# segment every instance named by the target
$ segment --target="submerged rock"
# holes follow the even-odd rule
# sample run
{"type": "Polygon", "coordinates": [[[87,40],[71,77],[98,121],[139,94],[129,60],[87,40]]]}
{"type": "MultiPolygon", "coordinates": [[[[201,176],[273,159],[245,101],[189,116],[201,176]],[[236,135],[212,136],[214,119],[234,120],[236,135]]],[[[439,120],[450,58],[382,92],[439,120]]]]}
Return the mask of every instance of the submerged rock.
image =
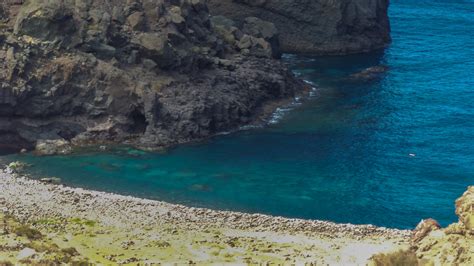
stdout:
{"type": "Polygon", "coordinates": [[[381,65],[379,66],[370,67],[359,72],[351,75],[350,77],[353,79],[365,80],[369,80],[377,78],[382,74],[388,71],[389,69],[387,66],[381,65]]]}

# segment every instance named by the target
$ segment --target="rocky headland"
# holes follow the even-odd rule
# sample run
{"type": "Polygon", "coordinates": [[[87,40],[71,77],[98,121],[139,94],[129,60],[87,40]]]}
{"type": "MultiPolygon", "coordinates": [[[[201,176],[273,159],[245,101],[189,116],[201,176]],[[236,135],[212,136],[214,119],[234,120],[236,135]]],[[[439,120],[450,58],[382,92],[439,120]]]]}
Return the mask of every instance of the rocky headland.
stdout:
{"type": "Polygon", "coordinates": [[[113,0],[109,1],[69,0],[10,0],[0,2],[0,145],[31,149],[38,145],[60,145],[59,150],[68,150],[67,145],[106,142],[131,144],[139,147],[156,148],[202,139],[223,131],[234,130],[243,125],[254,123],[270,112],[279,103],[290,100],[296,95],[303,92],[305,87],[282,63],[273,59],[272,45],[265,39],[258,22],[246,24],[244,40],[237,48],[234,40],[227,39],[229,33],[212,23],[205,0],[170,1],[166,0],[113,0]]]}
{"type": "Polygon", "coordinates": [[[325,54],[343,54],[367,51],[386,46],[390,41],[390,28],[387,14],[388,0],[364,1],[280,1],[130,0],[9,0],[0,2],[0,147],[17,150],[38,148],[48,154],[70,150],[70,145],[106,143],[126,143],[137,147],[153,149],[203,139],[224,131],[232,131],[244,125],[259,123],[279,105],[306,91],[306,87],[278,59],[283,52],[325,54]]]}
{"type": "Polygon", "coordinates": [[[249,17],[255,17],[274,24],[279,33],[278,41],[281,47],[281,51],[289,53],[305,53],[321,55],[338,55],[364,52],[385,47],[391,42],[390,31],[390,25],[388,14],[389,0],[257,0],[210,0],[209,5],[212,15],[223,15],[242,24],[246,24],[249,17]]]}

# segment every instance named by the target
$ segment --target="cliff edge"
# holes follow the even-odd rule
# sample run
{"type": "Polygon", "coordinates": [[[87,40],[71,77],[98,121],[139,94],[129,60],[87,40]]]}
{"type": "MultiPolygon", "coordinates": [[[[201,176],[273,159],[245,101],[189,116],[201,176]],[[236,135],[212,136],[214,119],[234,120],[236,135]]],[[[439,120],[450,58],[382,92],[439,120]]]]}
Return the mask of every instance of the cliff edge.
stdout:
{"type": "Polygon", "coordinates": [[[464,265],[469,266],[474,264],[474,186],[470,186],[464,194],[456,200],[455,207],[459,221],[450,225],[445,228],[441,228],[440,224],[435,220],[430,218],[421,221],[413,231],[410,242],[410,248],[406,250],[400,250],[392,253],[384,254],[378,254],[372,257],[369,265],[377,266],[382,265],[405,265],[409,266],[432,265],[464,265]]]}
{"type": "Polygon", "coordinates": [[[223,15],[242,22],[248,17],[256,17],[275,24],[280,33],[279,39],[282,51],[289,53],[306,53],[322,55],[336,55],[365,52],[385,47],[391,42],[390,31],[390,25],[388,15],[389,0],[263,0],[209,0],[209,5],[212,15],[223,15]]]}
{"type": "Polygon", "coordinates": [[[271,45],[263,38],[257,27],[251,31],[259,36],[241,34],[246,41],[237,49],[231,41],[225,39],[225,31],[218,32],[210,19],[208,8],[204,0],[185,0],[179,1],[151,0],[12,0],[0,2],[0,144],[13,145],[28,149],[51,140],[57,140],[61,144],[96,142],[128,143],[144,147],[161,147],[201,139],[223,131],[231,130],[256,121],[269,105],[281,100],[290,99],[305,87],[283,64],[272,59],[271,45]]]}
{"type": "Polygon", "coordinates": [[[470,186],[467,190],[455,203],[456,211],[459,221],[450,225],[445,228],[441,228],[437,221],[431,219],[423,220],[417,227],[412,238],[412,249],[415,253],[421,265],[474,265],[474,186],[470,186]]]}

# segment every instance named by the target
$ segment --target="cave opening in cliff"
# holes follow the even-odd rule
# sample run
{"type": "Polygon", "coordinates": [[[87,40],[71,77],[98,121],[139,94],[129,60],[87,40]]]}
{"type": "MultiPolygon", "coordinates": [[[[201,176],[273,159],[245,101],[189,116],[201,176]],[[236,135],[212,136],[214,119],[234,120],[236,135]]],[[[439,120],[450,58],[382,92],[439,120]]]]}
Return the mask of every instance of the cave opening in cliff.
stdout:
{"type": "Polygon", "coordinates": [[[135,109],[135,110],[131,112],[130,117],[132,121],[132,125],[130,127],[130,132],[134,134],[144,134],[148,126],[148,123],[146,117],[141,110],[137,109],[135,109]]]}
{"type": "Polygon", "coordinates": [[[34,145],[21,137],[18,133],[14,132],[2,131],[0,129],[0,155],[12,154],[17,153],[24,149],[30,150],[34,148],[34,145]]]}

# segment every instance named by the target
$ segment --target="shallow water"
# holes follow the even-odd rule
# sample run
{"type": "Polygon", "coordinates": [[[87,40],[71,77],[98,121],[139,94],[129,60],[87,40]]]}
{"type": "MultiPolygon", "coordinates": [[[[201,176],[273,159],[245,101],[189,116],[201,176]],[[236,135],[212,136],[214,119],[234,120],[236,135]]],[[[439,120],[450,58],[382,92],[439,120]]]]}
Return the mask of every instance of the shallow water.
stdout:
{"type": "Polygon", "coordinates": [[[456,220],[454,213],[454,201],[474,180],[474,20],[474,1],[394,0],[390,9],[393,32],[393,44],[389,49],[370,54],[341,57],[315,58],[288,56],[284,59],[303,78],[314,83],[317,88],[316,95],[293,111],[284,113],[280,121],[263,129],[256,129],[214,138],[206,143],[181,146],[167,153],[147,153],[121,148],[109,153],[86,152],[72,156],[34,157],[27,155],[9,156],[5,160],[22,159],[35,165],[29,170],[39,176],[58,176],[68,185],[77,186],[197,206],[306,218],[403,228],[413,228],[421,218],[433,217],[445,225],[456,220]],[[350,74],[375,65],[387,65],[390,69],[378,78],[368,81],[348,79],[350,74]]]}

